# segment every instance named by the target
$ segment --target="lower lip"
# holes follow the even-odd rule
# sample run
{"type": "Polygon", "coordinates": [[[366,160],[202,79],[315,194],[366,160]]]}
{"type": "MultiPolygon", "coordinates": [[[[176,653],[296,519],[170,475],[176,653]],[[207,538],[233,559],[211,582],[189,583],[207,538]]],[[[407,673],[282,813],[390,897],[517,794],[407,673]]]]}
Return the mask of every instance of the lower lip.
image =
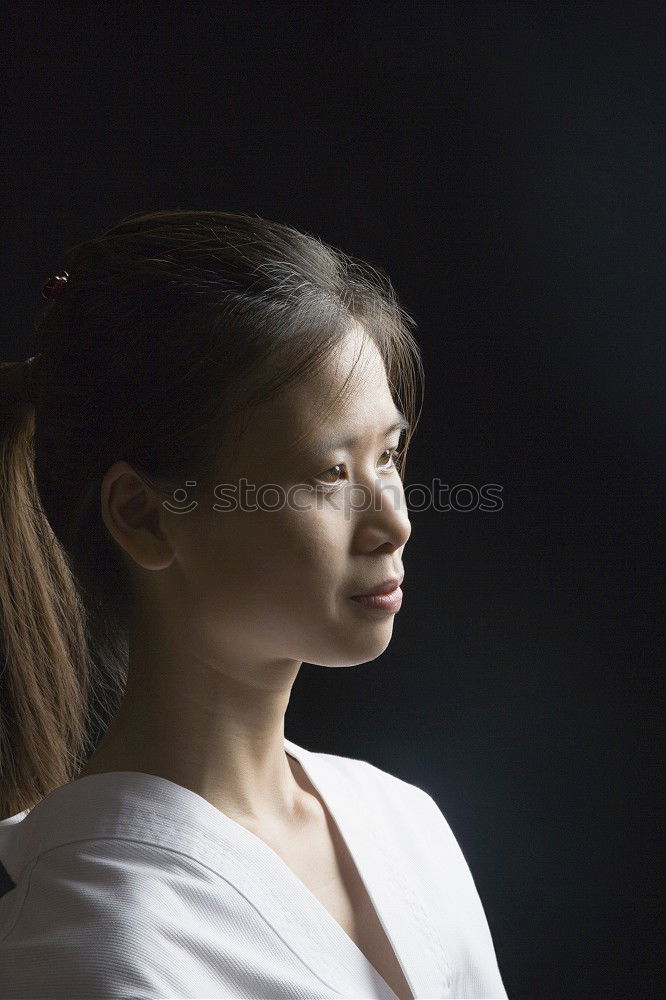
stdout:
{"type": "Polygon", "coordinates": [[[363,607],[371,610],[383,612],[394,613],[400,609],[402,602],[403,594],[401,588],[399,587],[387,594],[366,596],[351,597],[351,600],[363,607]]]}

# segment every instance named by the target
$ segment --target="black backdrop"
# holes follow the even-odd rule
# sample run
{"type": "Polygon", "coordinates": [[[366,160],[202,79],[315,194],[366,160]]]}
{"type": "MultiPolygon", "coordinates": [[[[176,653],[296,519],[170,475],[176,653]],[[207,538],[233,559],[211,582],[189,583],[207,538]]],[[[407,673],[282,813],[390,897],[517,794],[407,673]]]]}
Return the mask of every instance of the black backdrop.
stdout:
{"type": "Polygon", "coordinates": [[[405,599],[390,647],[376,661],[345,671],[303,665],[287,715],[287,736],[311,748],[363,758],[429,790],[445,813],[468,859],[487,912],[507,990],[512,998],[656,996],[658,903],[655,790],[659,539],[664,445],[661,308],[664,77],[659,57],[665,24],[658,4],[366,3],[117,4],[15,3],[5,7],[4,216],[2,307],[5,360],[35,353],[32,324],[42,282],[61,265],[61,250],[130,213],[157,208],[222,208],[256,213],[304,228],[387,271],[403,303],[418,321],[427,379],[422,421],[410,453],[406,483],[501,485],[502,510],[412,511],[412,535],[405,551],[405,599]]]}

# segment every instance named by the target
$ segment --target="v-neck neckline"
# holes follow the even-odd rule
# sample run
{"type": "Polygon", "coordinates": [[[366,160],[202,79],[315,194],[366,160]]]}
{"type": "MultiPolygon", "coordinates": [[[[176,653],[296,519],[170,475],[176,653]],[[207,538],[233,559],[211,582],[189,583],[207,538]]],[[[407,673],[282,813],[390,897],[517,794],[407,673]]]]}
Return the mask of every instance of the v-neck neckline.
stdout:
{"type": "MultiPolygon", "coordinates": [[[[311,911],[317,911],[311,915],[328,925],[327,939],[337,937],[341,955],[343,946],[356,957],[355,965],[362,963],[375,981],[379,983],[387,995],[383,1000],[399,1000],[397,995],[362,950],[312,891],[277,852],[262,838],[230,816],[213,806],[226,822],[232,824],[239,837],[246,841],[246,846],[255,852],[270,852],[271,858],[283,877],[293,884],[311,911]]],[[[325,781],[318,772],[310,752],[284,738],[285,754],[297,761],[322,800],[357,870],[376,915],[387,937],[390,946],[407,982],[413,997],[416,997],[414,986],[400,959],[394,936],[386,925],[374,891],[368,883],[350,840],[348,832],[345,828],[345,820],[340,820],[340,809],[337,803],[333,804],[331,790],[325,788],[325,781]]],[[[316,923],[308,922],[309,928],[316,927],[316,923]]]]}
{"type": "MultiPolygon", "coordinates": [[[[317,792],[337,830],[339,836],[344,843],[366,891],[371,906],[386,935],[389,945],[414,998],[414,988],[403,966],[394,940],[386,925],[376,901],[363,873],[363,867],[359,864],[343,825],[328,800],[321,781],[318,781],[312,767],[308,767],[309,762],[307,752],[302,753],[302,749],[285,739],[285,753],[298,763],[317,792]],[[301,759],[300,753],[305,759],[301,759]]],[[[332,921],[348,941],[349,947],[355,949],[388,991],[391,1000],[399,1000],[397,995],[361,949],[319,899],[274,850],[276,858],[300,884],[303,890],[312,898],[313,904],[320,908],[324,919],[332,921]]]]}

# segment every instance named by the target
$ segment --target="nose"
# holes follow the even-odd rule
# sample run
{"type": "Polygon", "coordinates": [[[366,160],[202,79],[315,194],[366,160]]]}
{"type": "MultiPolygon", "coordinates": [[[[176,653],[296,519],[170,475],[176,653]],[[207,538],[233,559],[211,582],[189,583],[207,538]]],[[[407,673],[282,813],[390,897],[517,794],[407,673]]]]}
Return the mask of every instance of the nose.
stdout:
{"type": "Polygon", "coordinates": [[[362,490],[363,502],[350,500],[355,509],[359,531],[376,545],[388,542],[397,549],[405,545],[411,533],[411,523],[409,519],[405,495],[401,483],[384,483],[377,481],[372,488],[362,490]]]}

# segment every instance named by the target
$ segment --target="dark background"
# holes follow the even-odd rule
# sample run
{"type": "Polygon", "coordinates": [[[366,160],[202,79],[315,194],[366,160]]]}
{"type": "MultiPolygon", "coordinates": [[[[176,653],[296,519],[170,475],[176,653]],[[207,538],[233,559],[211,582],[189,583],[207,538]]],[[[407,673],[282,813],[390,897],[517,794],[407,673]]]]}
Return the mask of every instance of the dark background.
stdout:
{"type": "Polygon", "coordinates": [[[23,2],[5,7],[4,213],[3,359],[21,359],[37,350],[32,325],[43,281],[62,266],[62,250],[133,212],[162,208],[215,208],[251,212],[305,229],[388,272],[403,305],[417,320],[427,379],[423,417],[408,460],[406,483],[499,484],[504,506],[500,511],[415,511],[405,556],[405,599],[385,654],[349,671],[303,666],[288,710],[286,736],[312,749],[363,758],[428,790],[445,813],[467,857],[486,910],[507,992],[513,998],[657,997],[658,863],[656,809],[656,728],[661,642],[657,637],[664,444],[663,317],[663,17],[660,4],[402,3],[81,4],[23,2]]]}

